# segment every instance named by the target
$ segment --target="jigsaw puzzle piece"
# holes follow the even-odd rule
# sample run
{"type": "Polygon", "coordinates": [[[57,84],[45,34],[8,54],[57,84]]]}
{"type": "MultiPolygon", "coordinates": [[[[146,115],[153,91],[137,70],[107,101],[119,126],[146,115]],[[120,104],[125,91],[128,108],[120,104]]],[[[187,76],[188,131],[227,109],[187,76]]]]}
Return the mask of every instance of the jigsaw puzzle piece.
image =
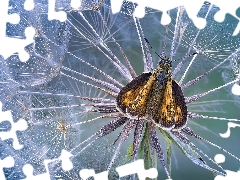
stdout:
{"type": "Polygon", "coordinates": [[[28,127],[27,123],[24,119],[20,119],[18,122],[14,123],[12,120],[10,121],[11,125],[12,126],[10,131],[4,132],[0,132],[0,137],[2,140],[11,139],[12,137],[13,141],[13,145],[14,149],[18,150],[22,148],[24,146],[20,144],[19,145],[18,139],[16,133],[16,131],[23,131],[27,129],[28,127]]]}
{"type": "MultiPolygon", "coordinates": [[[[156,9],[163,12],[162,18],[161,20],[161,24],[166,25],[170,23],[171,22],[171,18],[170,17],[167,13],[168,10],[173,9],[177,7],[184,6],[188,15],[190,19],[192,19],[194,23],[197,28],[202,29],[206,26],[206,20],[197,16],[197,15],[205,0],[200,0],[192,2],[190,2],[183,0],[176,1],[174,0],[169,0],[167,4],[164,0],[155,1],[157,0],[140,1],[142,0],[129,0],[129,2],[136,3],[137,3],[137,6],[134,13],[134,16],[141,18],[145,16],[145,8],[147,7],[151,8],[156,9]]],[[[220,11],[216,13],[214,17],[216,21],[221,22],[223,22],[225,18],[226,13],[229,13],[235,17],[240,21],[240,19],[236,14],[236,10],[240,7],[240,5],[239,1],[234,1],[230,3],[225,1],[211,0],[208,1],[217,6],[221,9],[220,11]]],[[[120,12],[123,1],[119,1],[111,0],[111,5],[113,14],[120,12]]],[[[233,34],[233,35],[237,35],[239,33],[240,29],[240,22],[239,23],[233,34]]]]}
{"type": "Polygon", "coordinates": [[[223,22],[227,13],[231,14],[232,15],[236,18],[240,20],[240,19],[235,12],[236,12],[239,7],[240,7],[240,2],[238,1],[236,1],[228,2],[227,5],[225,1],[211,0],[210,0],[208,1],[215,5],[219,7],[220,9],[221,10],[217,12],[214,17],[215,21],[219,22],[223,22]]]}
{"type": "Polygon", "coordinates": [[[13,157],[9,156],[8,157],[4,158],[6,159],[0,160],[0,169],[2,169],[2,171],[0,171],[0,179],[2,180],[6,179],[5,174],[4,176],[3,168],[6,167],[4,168],[9,168],[14,166],[14,161],[13,157]]]}
{"type": "MultiPolygon", "coordinates": [[[[145,16],[145,8],[148,7],[154,9],[156,9],[163,12],[163,14],[161,20],[161,24],[163,25],[167,25],[171,22],[171,18],[167,13],[168,10],[173,9],[177,7],[183,6],[185,7],[189,17],[192,19],[196,27],[200,28],[198,29],[203,29],[206,25],[206,20],[197,16],[197,13],[200,9],[204,2],[204,0],[194,1],[194,7],[191,3],[187,3],[183,0],[176,1],[172,0],[168,1],[168,3],[165,3],[165,1],[161,0],[158,1],[154,0],[143,1],[139,0],[130,0],[130,2],[134,3],[138,3],[134,13],[134,16],[141,18],[145,16]]],[[[112,0],[111,2],[112,8],[112,12],[115,13],[119,12],[121,8],[122,2],[112,0]]]]}
{"type": "Polygon", "coordinates": [[[237,10],[240,6],[240,2],[238,1],[228,2],[227,5],[225,1],[211,0],[209,0],[210,2],[220,8],[220,10],[215,14],[214,19],[216,21],[220,23],[224,21],[227,13],[231,14],[233,16],[237,19],[238,19],[239,22],[232,35],[235,36],[239,33],[240,29],[240,18],[236,13],[237,10]]]}
{"type": "Polygon", "coordinates": [[[0,41],[6,43],[0,43],[0,54],[6,59],[12,55],[13,54],[17,52],[18,52],[19,56],[19,58],[22,62],[26,62],[30,57],[30,56],[24,49],[26,46],[34,42],[34,40],[33,38],[35,34],[35,32],[34,28],[30,27],[29,27],[25,29],[25,31],[26,39],[19,39],[7,37],[0,37],[0,41]]]}
{"type": "Polygon", "coordinates": [[[23,167],[23,171],[26,176],[25,180],[50,180],[50,175],[49,171],[48,164],[51,163],[58,161],[61,161],[62,168],[64,171],[68,171],[72,169],[73,167],[73,165],[70,159],[73,155],[69,152],[63,149],[60,156],[58,158],[54,159],[52,159],[48,160],[48,159],[43,161],[46,171],[46,173],[44,173],[34,176],[33,173],[33,169],[32,165],[28,164],[25,164],[23,167]]]}
{"type": "Polygon", "coordinates": [[[67,172],[65,171],[71,171],[69,170],[73,169],[73,164],[71,160],[70,159],[71,156],[72,158],[73,154],[72,154],[66,150],[64,149],[62,149],[61,154],[58,158],[53,159],[49,160],[45,160],[44,163],[46,168],[47,168],[47,164],[50,163],[54,162],[57,163],[59,161],[61,161],[61,166],[63,170],[63,171],[67,172]]]}
{"type": "Polygon", "coordinates": [[[6,23],[9,22],[13,24],[15,24],[19,23],[20,19],[20,16],[17,14],[16,13],[12,14],[8,14],[9,5],[8,7],[9,0],[3,0],[2,2],[1,0],[0,13],[0,18],[1,16],[0,23],[0,42],[4,42],[5,43],[0,43],[0,55],[1,55],[6,59],[16,52],[19,54],[19,57],[22,62],[26,62],[29,58],[30,57],[29,55],[24,49],[26,46],[34,42],[34,39],[35,31],[33,27],[29,27],[25,29],[25,31],[26,39],[20,39],[16,38],[6,37],[6,23]]]}
{"type": "Polygon", "coordinates": [[[26,176],[25,180],[50,180],[50,176],[48,171],[45,173],[38,175],[34,176],[33,173],[33,169],[32,165],[28,164],[25,164],[23,167],[23,171],[26,176]]]}
{"type": "Polygon", "coordinates": [[[15,123],[13,120],[12,116],[11,111],[7,111],[3,112],[1,109],[2,109],[2,103],[0,102],[0,122],[7,121],[9,121],[11,124],[11,130],[6,132],[4,131],[0,132],[0,137],[3,141],[4,140],[12,138],[13,140],[13,148],[17,150],[22,148],[24,146],[19,144],[18,139],[16,133],[16,131],[23,131],[27,129],[28,127],[27,122],[23,119],[21,119],[15,123]]]}
{"type": "Polygon", "coordinates": [[[119,177],[122,177],[133,174],[137,174],[139,179],[140,180],[144,180],[148,177],[149,178],[157,178],[158,174],[158,173],[157,169],[153,168],[151,168],[147,170],[144,167],[144,163],[143,159],[140,159],[133,162],[116,168],[117,173],[118,171],[119,177]]]}

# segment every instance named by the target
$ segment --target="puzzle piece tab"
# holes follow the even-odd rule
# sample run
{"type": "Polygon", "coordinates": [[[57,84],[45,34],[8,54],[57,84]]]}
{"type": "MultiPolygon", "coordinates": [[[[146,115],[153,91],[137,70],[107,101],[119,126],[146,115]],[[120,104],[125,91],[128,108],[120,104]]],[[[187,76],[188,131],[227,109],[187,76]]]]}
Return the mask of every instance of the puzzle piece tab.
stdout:
{"type": "Polygon", "coordinates": [[[84,169],[80,170],[79,174],[82,179],[85,180],[86,180],[91,177],[94,177],[94,180],[108,180],[108,171],[100,172],[102,173],[95,174],[95,171],[92,169],[84,169]]]}
{"type": "Polygon", "coordinates": [[[71,161],[70,162],[70,157],[74,156],[69,152],[63,149],[59,158],[57,159],[61,160],[62,168],[64,171],[68,171],[72,169],[73,167],[73,165],[71,161]]]}
{"type": "Polygon", "coordinates": [[[50,2],[49,0],[48,9],[48,20],[52,20],[56,19],[62,22],[66,21],[67,20],[67,16],[66,12],[62,11],[60,11],[56,12],[55,10],[55,6],[56,0],[51,0],[50,2]]]}
{"type": "Polygon", "coordinates": [[[231,90],[234,95],[240,96],[240,86],[236,83],[233,85],[231,90]]]}
{"type": "Polygon", "coordinates": [[[0,170],[1,168],[0,175],[0,179],[2,180],[6,179],[4,174],[2,170],[4,167],[7,168],[13,167],[14,165],[14,161],[13,157],[10,156],[6,157],[6,158],[2,160],[0,158],[0,170]]]}
{"type": "Polygon", "coordinates": [[[216,154],[214,158],[215,161],[219,164],[220,163],[224,163],[225,161],[225,156],[222,154],[216,154]]]}
{"type": "MultiPolygon", "coordinates": [[[[140,0],[130,0],[130,2],[137,3],[138,5],[135,10],[134,15],[135,16],[139,18],[141,18],[145,16],[145,7],[147,7],[159,10],[163,12],[162,18],[161,20],[161,24],[166,25],[170,23],[171,22],[171,18],[170,17],[167,13],[168,10],[173,9],[177,7],[183,6],[185,7],[189,17],[193,20],[196,26],[197,27],[201,29],[205,27],[206,23],[206,21],[204,19],[197,17],[197,14],[201,7],[204,1],[198,0],[200,1],[194,1],[194,6],[190,3],[186,3],[186,1],[182,0],[177,1],[171,0],[167,2],[166,2],[162,0],[157,1],[155,0],[142,1],[140,0]]],[[[116,13],[120,11],[122,2],[120,3],[119,1],[111,0],[112,10],[113,13],[116,13]]]]}
{"type": "Polygon", "coordinates": [[[33,173],[33,169],[32,165],[28,164],[26,164],[23,166],[23,170],[24,174],[28,177],[25,178],[25,180],[50,180],[50,177],[49,172],[47,167],[47,172],[39,175],[34,176],[33,173]]]}
{"type": "Polygon", "coordinates": [[[35,9],[34,8],[34,0],[26,0],[24,4],[24,9],[28,11],[35,9]]]}
{"type": "Polygon", "coordinates": [[[227,133],[220,133],[220,136],[223,138],[228,138],[230,135],[230,128],[240,127],[240,125],[232,122],[228,122],[228,128],[226,132],[227,133]]]}
{"type": "Polygon", "coordinates": [[[13,24],[15,24],[19,23],[20,19],[20,17],[17,13],[9,15],[8,12],[8,6],[9,0],[3,0],[1,1],[0,12],[0,43],[0,55],[1,55],[6,59],[12,55],[13,54],[17,52],[21,61],[24,62],[28,60],[30,56],[29,55],[24,49],[26,46],[34,42],[34,40],[33,38],[35,34],[35,31],[33,27],[29,27],[25,29],[25,31],[26,39],[20,39],[16,38],[6,37],[6,28],[7,24],[5,23],[9,22],[13,24]]]}
{"type": "MultiPolygon", "coordinates": [[[[141,180],[145,180],[147,177],[150,178],[156,178],[158,175],[158,173],[156,169],[154,168],[150,168],[152,169],[145,170],[144,166],[144,162],[143,159],[139,159],[139,160],[133,162],[116,168],[116,170],[118,173],[120,178],[126,176],[134,174],[137,174],[139,179],[141,180]]],[[[96,174],[95,175],[95,171],[92,169],[81,169],[79,173],[80,177],[84,180],[86,180],[91,177],[94,177],[95,180],[108,180],[108,171],[104,171],[100,173],[96,174]]]]}
{"type": "Polygon", "coordinates": [[[25,180],[50,180],[50,175],[49,171],[48,164],[53,162],[61,160],[62,168],[64,171],[68,171],[72,169],[73,167],[73,165],[69,158],[74,155],[71,154],[71,153],[63,149],[60,156],[58,158],[49,160],[44,160],[44,164],[46,171],[46,173],[44,173],[34,176],[33,173],[33,169],[32,165],[28,164],[25,164],[23,167],[23,171],[26,176],[25,180]]]}
{"type": "Polygon", "coordinates": [[[148,177],[149,178],[155,178],[158,176],[158,172],[157,169],[153,168],[151,168],[147,170],[144,167],[144,160],[142,159],[140,159],[133,162],[116,168],[117,173],[118,171],[119,177],[123,177],[128,175],[135,174],[135,172],[138,176],[139,180],[144,180],[148,177]]]}
{"type": "Polygon", "coordinates": [[[228,1],[210,0],[209,0],[211,3],[219,7],[220,9],[221,10],[217,12],[214,17],[215,21],[219,22],[223,22],[227,13],[231,14],[233,16],[237,19],[239,20],[239,22],[233,34],[233,36],[237,35],[239,33],[240,29],[240,19],[237,15],[236,12],[237,10],[240,6],[240,1],[236,1],[232,0],[228,1]]]}
{"type": "Polygon", "coordinates": [[[20,144],[19,145],[18,139],[16,133],[16,131],[23,131],[27,129],[28,127],[27,123],[24,119],[20,119],[19,121],[15,123],[13,120],[12,116],[11,111],[4,111],[6,112],[1,111],[2,107],[2,103],[0,101],[0,122],[7,121],[9,121],[11,124],[11,130],[6,132],[0,132],[0,137],[3,141],[4,140],[12,138],[13,140],[13,148],[17,150],[22,148],[24,146],[20,144]]]}
{"type": "MultiPolygon", "coordinates": [[[[146,1],[138,0],[129,0],[129,2],[135,3],[139,4],[138,5],[135,10],[134,15],[139,18],[141,18],[145,16],[145,8],[147,7],[151,8],[156,9],[163,12],[162,18],[161,20],[161,24],[166,25],[170,23],[171,22],[171,18],[170,17],[167,13],[168,10],[173,9],[177,7],[184,6],[188,15],[190,19],[192,19],[194,23],[197,28],[202,29],[206,26],[206,20],[197,16],[198,13],[202,6],[205,1],[206,0],[194,0],[196,1],[180,0],[177,1],[173,0],[168,0],[167,2],[163,0],[150,0],[146,1]]],[[[217,12],[214,17],[216,21],[221,22],[224,20],[226,13],[228,13],[232,15],[240,21],[240,18],[236,15],[236,11],[239,6],[240,8],[240,1],[233,1],[235,0],[230,1],[208,0],[208,2],[212,3],[220,8],[220,11],[217,12]]],[[[119,1],[121,0],[115,1],[117,0],[111,0],[111,4],[112,12],[115,13],[120,12],[121,7],[123,2],[123,0],[119,1]]],[[[233,35],[237,35],[239,33],[240,29],[240,22],[239,22],[237,27],[234,32],[233,35]]]]}
{"type": "Polygon", "coordinates": [[[78,0],[71,0],[71,6],[72,8],[77,9],[81,7],[81,4],[82,2],[78,0]]]}
{"type": "Polygon", "coordinates": [[[214,180],[239,180],[240,178],[240,170],[236,172],[232,171],[226,170],[226,174],[228,174],[226,176],[222,176],[220,175],[216,176],[214,180]]]}
{"type": "MultiPolygon", "coordinates": [[[[222,176],[220,175],[216,176],[214,180],[236,180],[240,179],[240,171],[235,172],[233,171],[226,170],[226,174],[227,174],[226,176],[222,176]]],[[[222,154],[216,154],[214,158],[215,161],[220,164],[220,163],[224,163],[225,161],[225,156],[222,154]]]]}

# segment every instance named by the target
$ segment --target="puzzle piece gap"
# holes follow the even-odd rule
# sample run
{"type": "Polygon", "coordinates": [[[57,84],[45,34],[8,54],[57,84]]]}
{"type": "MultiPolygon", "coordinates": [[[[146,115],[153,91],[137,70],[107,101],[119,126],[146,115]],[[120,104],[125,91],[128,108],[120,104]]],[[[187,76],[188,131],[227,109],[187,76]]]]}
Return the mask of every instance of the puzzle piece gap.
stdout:
{"type": "Polygon", "coordinates": [[[225,156],[222,154],[216,154],[214,158],[214,160],[218,163],[224,163],[225,161],[225,156]]]}
{"type": "MultiPolygon", "coordinates": [[[[167,17],[166,12],[171,9],[173,9],[177,7],[184,6],[189,17],[189,18],[193,20],[193,22],[197,28],[202,29],[206,26],[206,20],[205,20],[196,16],[202,6],[206,0],[202,0],[194,1],[194,6],[192,2],[184,0],[175,1],[173,0],[169,0],[168,2],[164,2],[160,1],[157,2],[153,0],[144,1],[136,0],[129,0],[129,2],[136,3],[138,4],[134,12],[134,16],[141,18],[145,15],[145,10],[143,10],[147,7],[151,8],[156,9],[163,12],[163,16],[164,16],[161,21],[161,24],[166,25],[170,23],[169,17],[167,17]]],[[[207,2],[210,2],[220,8],[220,11],[216,13],[214,17],[216,21],[220,22],[224,21],[226,13],[229,13],[239,20],[240,20],[240,15],[235,15],[236,8],[239,8],[239,3],[237,6],[237,2],[231,2],[231,3],[224,1],[214,0],[210,0],[207,2]]],[[[118,0],[120,1],[111,0],[111,5],[112,13],[114,14],[118,12],[120,12],[121,6],[123,1],[118,0]]],[[[239,33],[240,29],[240,24],[237,30],[236,28],[233,34],[233,35],[237,35],[239,33]]]]}
{"type": "MultiPolygon", "coordinates": [[[[6,131],[0,132],[0,137],[2,140],[13,139],[13,148],[17,150],[22,148],[24,146],[19,143],[16,133],[16,131],[23,131],[27,129],[28,127],[27,122],[23,119],[18,120],[20,121],[14,122],[12,116],[11,111],[4,111],[6,112],[0,111],[0,122],[6,121],[7,120],[11,125],[11,129],[10,131],[6,131]]],[[[0,101],[0,106],[2,109],[2,104],[0,101]]]]}
{"type": "Polygon", "coordinates": [[[106,171],[96,174],[95,175],[95,170],[91,169],[84,169],[80,170],[79,174],[82,179],[85,180],[86,180],[91,177],[94,177],[94,180],[108,180],[108,172],[106,171]]]}
{"type": "MultiPolygon", "coordinates": [[[[240,96],[240,86],[239,85],[235,83],[232,87],[232,89],[231,90],[234,95],[240,96]]],[[[238,25],[239,27],[239,31],[240,29],[240,23],[238,25]]]]}
{"type": "Polygon", "coordinates": [[[20,16],[18,14],[14,13],[15,14],[10,14],[7,18],[6,20],[10,23],[13,24],[18,24],[20,21],[20,16]]]}
{"type": "Polygon", "coordinates": [[[226,132],[227,133],[219,133],[222,138],[228,138],[230,135],[230,131],[231,133],[230,128],[240,127],[240,125],[232,122],[228,122],[228,128],[226,132]]]}
{"type": "Polygon", "coordinates": [[[77,9],[81,7],[81,5],[82,1],[76,0],[71,0],[71,4],[70,4],[72,8],[77,9]]]}
{"type": "Polygon", "coordinates": [[[171,22],[171,18],[170,17],[167,13],[163,12],[161,19],[161,24],[163,25],[167,25],[171,22]]]}
{"type": "Polygon", "coordinates": [[[30,11],[34,9],[34,0],[25,0],[24,7],[25,10],[30,11]]]}
{"type": "Polygon", "coordinates": [[[214,20],[221,23],[222,22],[223,22],[225,18],[225,13],[227,12],[220,11],[216,13],[214,17],[214,20]]]}
{"type": "Polygon", "coordinates": [[[56,0],[51,0],[50,2],[49,0],[48,9],[48,20],[52,20],[56,19],[62,22],[66,21],[67,20],[67,16],[66,12],[62,11],[56,12],[55,10],[55,6],[56,0]]]}
{"type": "Polygon", "coordinates": [[[122,177],[133,174],[138,174],[138,178],[141,180],[144,180],[148,177],[149,178],[156,178],[158,175],[157,169],[153,168],[146,170],[144,167],[144,163],[143,159],[140,159],[133,162],[116,168],[117,173],[118,171],[119,177],[122,177]]]}
{"type": "Polygon", "coordinates": [[[63,149],[61,153],[61,156],[58,158],[62,160],[62,168],[64,171],[68,171],[72,169],[73,167],[73,165],[71,161],[70,162],[70,157],[74,156],[69,152],[63,149]]]}
{"type": "Polygon", "coordinates": [[[73,167],[72,163],[69,158],[74,155],[71,154],[71,153],[63,149],[60,156],[58,158],[49,160],[48,159],[43,161],[46,171],[46,173],[44,173],[34,176],[33,173],[33,168],[31,164],[25,164],[22,169],[24,173],[26,176],[25,180],[50,180],[50,176],[49,171],[48,164],[57,161],[61,161],[62,168],[64,171],[68,171],[72,169],[73,167]]]}

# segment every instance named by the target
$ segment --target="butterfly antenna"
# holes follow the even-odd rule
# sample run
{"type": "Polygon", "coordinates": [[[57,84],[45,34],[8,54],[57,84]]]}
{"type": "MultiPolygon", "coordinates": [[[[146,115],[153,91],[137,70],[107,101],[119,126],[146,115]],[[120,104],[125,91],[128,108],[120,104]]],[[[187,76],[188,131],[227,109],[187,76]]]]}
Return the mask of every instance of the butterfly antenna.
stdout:
{"type": "MultiPolygon", "coordinates": [[[[193,56],[197,54],[200,54],[196,52],[193,53],[188,55],[187,58],[193,56]]],[[[177,59],[171,61],[174,61],[172,62],[184,59],[185,57],[181,58],[177,59]]]]}
{"type": "Polygon", "coordinates": [[[154,49],[151,45],[149,41],[144,37],[144,39],[148,44],[150,47],[155,53],[155,55],[156,53],[158,57],[162,60],[164,60],[164,58],[159,55],[154,49]]]}
{"type": "MultiPolygon", "coordinates": [[[[151,45],[147,38],[144,37],[144,39],[148,44],[150,47],[155,53],[155,55],[156,53],[158,57],[162,60],[164,60],[164,58],[159,55],[154,49],[151,45]]],[[[187,58],[193,56],[200,53],[197,52],[196,52],[189,54],[187,57],[187,58]]],[[[171,60],[171,62],[178,61],[179,60],[181,60],[186,57],[182,57],[184,58],[174,59],[176,60],[171,60]]]]}

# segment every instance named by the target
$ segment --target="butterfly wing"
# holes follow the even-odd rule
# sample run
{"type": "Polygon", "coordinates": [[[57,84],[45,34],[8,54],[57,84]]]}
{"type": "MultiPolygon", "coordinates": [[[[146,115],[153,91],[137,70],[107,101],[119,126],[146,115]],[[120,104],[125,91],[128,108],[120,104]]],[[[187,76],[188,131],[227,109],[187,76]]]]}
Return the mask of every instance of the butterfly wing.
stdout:
{"type": "MultiPolygon", "coordinates": [[[[169,78],[165,78],[162,86],[158,88],[153,88],[159,91],[158,93],[156,92],[154,93],[157,99],[155,102],[159,103],[155,107],[156,109],[153,115],[153,122],[158,126],[164,129],[171,129],[175,124],[174,116],[175,112],[174,111],[174,107],[172,95],[172,79],[170,76],[169,78]]],[[[159,83],[159,81],[156,81],[156,83],[159,83]]]]}
{"type": "Polygon", "coordinates": [[[134,79],[124,87],[121,89],[116,99],[117,105],[118,108],[121,112],[126,113],[134,117],[135,115],[139,118],[144,117],[146,114],[146,100],[148,99],[149,91],[151,88],[153,82],[151,78],[152,73],[150,72],[148,73],[144,73],[140,75],[134,79]]]}
{"type": "Polygon", "coordinates": [[[187,105],[186,105],[184,96],[181,88],[177,83],[176,81],[172,80],[172,90],[174,106],[175,114],[175,125],[173,129],[174,130],[180,129],[184,127],[187,121],[187,105]]]}

